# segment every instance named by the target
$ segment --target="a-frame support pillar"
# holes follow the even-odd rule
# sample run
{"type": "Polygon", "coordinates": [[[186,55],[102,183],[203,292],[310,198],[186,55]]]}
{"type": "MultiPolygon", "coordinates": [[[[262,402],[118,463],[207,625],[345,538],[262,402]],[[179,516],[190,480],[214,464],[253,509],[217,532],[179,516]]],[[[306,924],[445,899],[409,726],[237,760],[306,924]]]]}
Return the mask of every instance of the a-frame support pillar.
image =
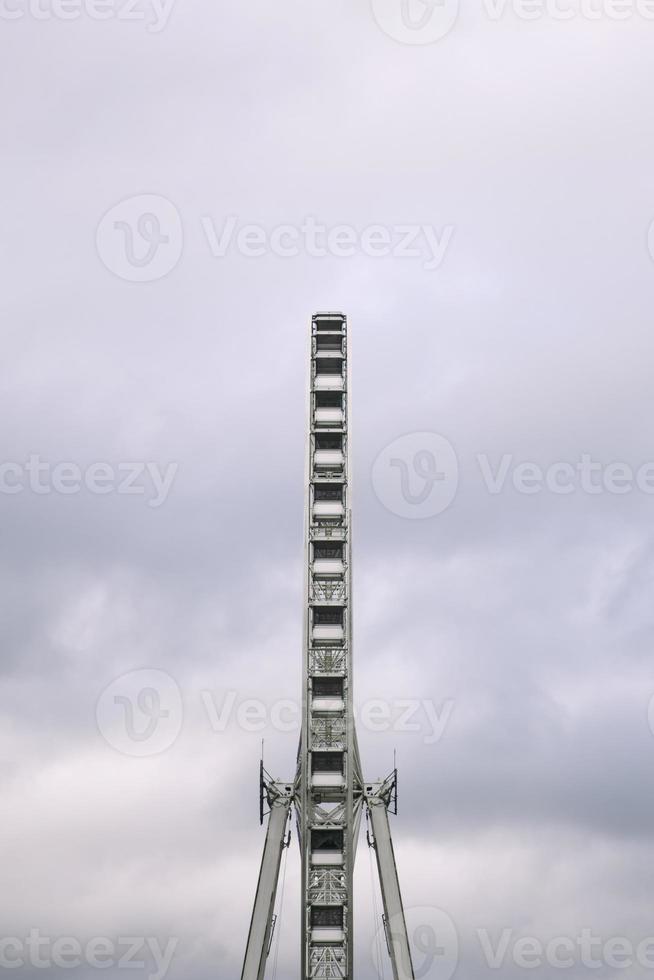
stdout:
{"type": "Polygon", "coordinates": [[[273,915],[282,855],[286,842],[286,829],[293,795],[284,793],[272,800],[263,855],[241,978],[241,980],[263,980],[273,925],[273,915]]]}
{"type": "Polygon", "coordinates": [[[386,936],[392,967],[394,980],[414,980],[414,975],[407,930],[390,828],[387,803],[381,796],[371,796],[367,801],[374,838],[373,845],[376,856],[384,910],[386,936]]]}

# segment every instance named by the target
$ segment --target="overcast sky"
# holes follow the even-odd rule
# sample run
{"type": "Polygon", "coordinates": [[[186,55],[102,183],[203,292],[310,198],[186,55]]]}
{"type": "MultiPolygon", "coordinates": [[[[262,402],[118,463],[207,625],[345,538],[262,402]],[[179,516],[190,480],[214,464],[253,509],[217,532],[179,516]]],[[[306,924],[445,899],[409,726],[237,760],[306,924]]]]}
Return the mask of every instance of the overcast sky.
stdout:
{"type": "MultiPolygon", "coordinates": [[[[533,5],[484,6],[482,0],[403,8],[399,0],[224,4],[210,0],[152,3],[1,0],[3,353],[0,463],[2,638],[1,937],[4,958],[25,963],[13,976],[123,977],[124,936],[175,944],[169,980],[234,980],[239,976],[264,835],[258,826],[257,769],[262,737],[269,769],[281,779],[294,774],[301,661],[305,394],[308,320],[316,309],[347,312],[351,341],[356,696],[364,767],[371,779],[400,768],[400,811],[392,826],[414,944],[434,927],[449,956],[415,953],[422,977],[449,980],[458,958],[456,977],[642,977],[654,970],[654,942],[631,959],[597,945],[598,969],[584,964],[582,933],[638,945],[651,936],[654,853],[652,614],[654,489],[652,399],[654,264],[647,242],[654,211],[653,24],[645,6],[597,4],[597,17],[571,0],[533,16],[533,5]],[[571,965],[525,967],[515,942],[569,939],[571,965]],[[30,933],[80,943],[81,965],[60,967],[45,944],[40,968],[27,944],[30,933]],[[104,972],[92,966],[91,938],[105,937],[104,972]],[[491,969],[483,937],[496,949],[506,937],[500,968],[491,969]]],[[[357,874],[357,980],[375,980],[373,911],[368,848],[362,839],[357,874]]],[[[298,848],[290,850],[276,976],[298,980],[298,848]]],[[[161,980],[152,958],[133,976],[161,980]]]]}

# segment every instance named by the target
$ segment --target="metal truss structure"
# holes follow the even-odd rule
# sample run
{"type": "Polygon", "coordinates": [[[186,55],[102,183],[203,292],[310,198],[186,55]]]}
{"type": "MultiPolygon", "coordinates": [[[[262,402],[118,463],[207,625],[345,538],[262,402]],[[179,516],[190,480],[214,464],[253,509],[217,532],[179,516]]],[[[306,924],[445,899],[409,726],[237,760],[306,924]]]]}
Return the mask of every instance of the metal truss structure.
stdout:
{"type": "Polygon", "coordinates": [[[349,506],[348,421],[349,386],[347,320],[342,313],[316,313],[311,322],[310,393],[307,457],[307,491],[305,533],[305,592],[303,698],[302,730],[296,778],[284,784],[273,780],[261,765],[261,820],[268,816],[267,832],[241,980],[263,980],[274,927],[274,910],[282,852],[290,844],[289,822],[294,806],[302,861],[301,980],[353,980],[354,911],[353,906],[353,872],[362,814],[366,812],[369,830],[366,839],[375,852],[384,909],[384,924],[394,980],[415,980],[388,818],[396,800],[396,772],[383,782],[363,781],[353,714],[352,647],[351,515],[349,506]]]}

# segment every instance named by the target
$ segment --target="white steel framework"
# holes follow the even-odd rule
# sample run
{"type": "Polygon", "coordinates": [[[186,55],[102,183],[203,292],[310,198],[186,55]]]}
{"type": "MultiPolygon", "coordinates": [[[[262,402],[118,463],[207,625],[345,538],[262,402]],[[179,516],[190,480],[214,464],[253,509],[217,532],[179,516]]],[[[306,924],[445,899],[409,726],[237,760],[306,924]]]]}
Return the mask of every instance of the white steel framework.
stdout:
{"type": "Polygon", "coordinates": [[[282,852],[290,841],[289,825],[291,806],[295,809],[302,865],[301,936],[301,980],[353,980],[354,917],[353,908],[353,872],[362,813],[368,814],[368,844],[375,849],[384,909],[387,942],[394,980],[413,980],[414,976],[388,817],[396,799],[396,773],[383,782],[370,783],[363,780],[353,716],[351,540],[350,531],[348,425],[349,378],[347,320],[342,313],[316,313],[311,320],[310,397],[307,443],[307,490],[305,528],[305,593],[302,730],[296,778],[287,784],[272,780],[261,765],[261,821],[268,806],[268,827],[241,980],[263,980],[274,927],[274,909],[282,852]]]}

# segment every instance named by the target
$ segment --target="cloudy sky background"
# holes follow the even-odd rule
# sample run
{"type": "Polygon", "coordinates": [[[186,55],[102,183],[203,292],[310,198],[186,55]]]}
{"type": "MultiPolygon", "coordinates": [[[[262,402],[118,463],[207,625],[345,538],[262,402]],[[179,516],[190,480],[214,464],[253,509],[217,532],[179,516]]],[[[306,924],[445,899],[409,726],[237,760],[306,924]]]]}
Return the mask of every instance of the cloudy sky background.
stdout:
{"type": "MultiPolygon", "coordinates": [[[[654,267],[646,239],[654,213],[654,131],[651,124],[653,22],[644,19],[488,20],[480,3],[464,0],[454,29],[432,45],[402,44],[380,29],[367,2],[218,3],[178,0],[164,30],[153,34],[144,20],[0,20],[3,121],[2,460],[22,464],[33,453],[48,461],[178,464],[174,486],[162,507],[150,507],[147,495],[2,493],[2,935],[25,938],[32,928],[52,937],[177,937],[172,980],[232,980],[239,975],[263,839],[257,820],[257,767],[262,736],[269,770],[283,779],[293,774],[297,732],[243,730],[234,715],[216,732],[202,700],[298,698],[300,689],[306,334],[313,310],[342,309],[350,316],[357,701],[419,699],[453,706],[443,737],[434,745],[421,708],[419,731],[359,732],[364,764],[372,778],[400,763],[400,813],[393,826],[406,906],[444,909],[459,931],[459,978],[489,976],[476,930],[535,937],[624,936],[636,943],[652,934],[654,740],[650,728],[654,497],[642,492],[556,495],[487,492],[476,457],[536,462],[623,461],[635,468],[654,458],[652,386],[654,267]],[[313,216],[326,225],[416,224],[455,229],[441,266],[429,271],[421,258],[210,254],[201,218],[222,227],[228,215],[271,229],[313,216]],[[181,690],[185,718],[178,739],[161,754],[139,759],[120,753],[98,732],[95,704],[115,678],[143,667],[168,672],[181,690]],[[409,432],[441,432],[459,456],[459,489],[449,509],[427,520],[406,520],[382,505],[370,476],[383,447],[409,432]],[[153,282],[129,282],[108,270],[95,245],[99,220],[119,201],[148,193],[169,199],[182,217],[183,251],[171,273],[153,282]]],[[[297,979],[298,859],[296,842],[290,851],[278,977],[297,979]]],[[[358,867],[358,980],[374,980],[369,856],[363,840],[358,867]]],[[[587,969],[577,961],[565,976],[647,976],[644,967],[587,969]]],[[[552,976],[552,968],[524,971],[507,954],[501,976],[552,976]]],[[[55,976],[28,965],[13,976],[55,976]]],[[[82,967],[64,974],[91,978],[99,971],[82,967]]],[[[438,963],[425,976],[449,980],[438,963]]]]}

